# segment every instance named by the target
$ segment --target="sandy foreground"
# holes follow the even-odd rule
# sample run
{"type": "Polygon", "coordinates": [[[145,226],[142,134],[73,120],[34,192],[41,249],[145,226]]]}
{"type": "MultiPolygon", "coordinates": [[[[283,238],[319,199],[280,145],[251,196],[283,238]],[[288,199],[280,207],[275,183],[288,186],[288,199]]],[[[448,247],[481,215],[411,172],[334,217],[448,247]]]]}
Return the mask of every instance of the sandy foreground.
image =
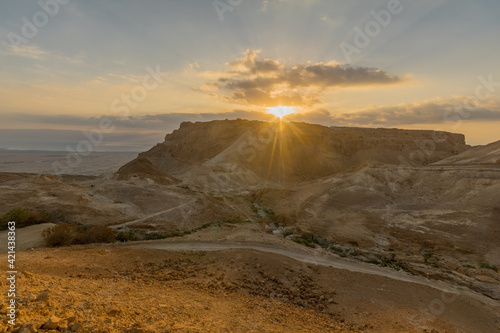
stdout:
{"type": "MultiPolygon", "coordinates": [[[[302,263],[284,256],[253,250],[236,249],[210,252],[196,251],[171,251],[135,248],[91,246],[77,246],[57,249],[40,249],[17,253],[18,274],[16,283],[19,306],[17,320],[18,324],[33,324],[33,331],[45,332],[44,328],[53,327],[52,331],[83,332],[495,332],[499,330],[500,319],[498,309],[469,298],[447,294],[428,287],[382,277],[302,263]]],[[[2,279],[2,297],[6,300],[6,275],[2,279]]],[[[3,319],[1,331],[14,331],[3,319]]],[[[5,300],[0,311],[6,314],[5,300]]]]}

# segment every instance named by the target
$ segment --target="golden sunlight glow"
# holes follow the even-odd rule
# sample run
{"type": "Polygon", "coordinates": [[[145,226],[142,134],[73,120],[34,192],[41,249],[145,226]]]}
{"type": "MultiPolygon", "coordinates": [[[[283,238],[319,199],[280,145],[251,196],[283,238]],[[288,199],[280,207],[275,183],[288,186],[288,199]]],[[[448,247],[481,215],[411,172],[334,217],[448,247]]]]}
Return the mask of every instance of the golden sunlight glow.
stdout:
{"type": "Polygon", "coordinates": [[[296,112],[295,107],[289,106],[277,106],[275,107],[269,107],[267,108],[267,112],[281,119],[282,118],[287,115],[292,114],[296,112]]]}

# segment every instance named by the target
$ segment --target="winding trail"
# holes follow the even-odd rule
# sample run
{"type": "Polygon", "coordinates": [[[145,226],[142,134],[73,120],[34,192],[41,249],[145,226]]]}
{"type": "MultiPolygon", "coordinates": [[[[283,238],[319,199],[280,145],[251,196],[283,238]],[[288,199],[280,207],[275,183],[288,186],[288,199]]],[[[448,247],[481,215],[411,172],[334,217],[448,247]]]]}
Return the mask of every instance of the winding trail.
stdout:
{"type": "Polygon", "coordinates": [[[193,203],[196,201],[194,200],[189,201],[189,202],[173,207],[166,210],[154,213],[138,219],[126,222],[116,225],[110,226],[110,228],[115,229],[117,229],[130,226],[131,225],[140,223],[145,221],[149,219],[163,214],[193,203]]]}
{"type": "Polygon", "coordinates": [[[156,240],[152,241],[125,243],[116,246],[121,246],[141,248],[148,248],[175,251],[218,251],[232,249],[251,249],[269,253],[278,254],[306,263],[332,267],[359,273],[380,276],[401,281],[423,285],[448,293],[469,297],[494,307],[500,307],[500,302],[470,290],[464,287],[455,287],[441,281],[429,280],[419,276],[414,276],[407,273],[377,266],[339,258],[318,253],[313,253],[285,247],[273,244],[248,241],[184,241],[156,240]]]}

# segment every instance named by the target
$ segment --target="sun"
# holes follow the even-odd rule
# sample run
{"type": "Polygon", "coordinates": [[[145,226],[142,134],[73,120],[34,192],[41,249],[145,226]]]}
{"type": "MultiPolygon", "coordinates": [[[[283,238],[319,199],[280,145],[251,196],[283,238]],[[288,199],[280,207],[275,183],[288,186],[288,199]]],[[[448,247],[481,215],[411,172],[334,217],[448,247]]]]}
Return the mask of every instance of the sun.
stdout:
{"type": "Polygon", "coordinates": [[[292,114],[296,112],[295,107],[289,106],[283,106],[279,105],[281,106],[271,107],[267,107],[267,112],[281,119],[282,118],[287,115],[292,114]]]}

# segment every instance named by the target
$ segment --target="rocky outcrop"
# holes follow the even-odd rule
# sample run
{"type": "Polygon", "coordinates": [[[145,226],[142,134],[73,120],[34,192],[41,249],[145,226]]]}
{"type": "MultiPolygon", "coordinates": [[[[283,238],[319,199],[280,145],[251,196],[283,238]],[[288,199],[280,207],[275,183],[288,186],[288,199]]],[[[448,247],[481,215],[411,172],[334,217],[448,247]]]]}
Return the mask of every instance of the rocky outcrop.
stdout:
{"type": "Polygon", "coordinates": [[[150,150],[140,154],[138,160],[150,161],[154,167],[162,172],[175,175],[182,175],[194,167],[204,166],[248,170],[264,179],[293,181],[310,180],[338,173],[354,171],[368,164],[377,163],[419,166],[429,164],[465,151],[470,147],[465,144],[465,137],[461,134],[423,130],[412,130],[329,127],[305,123],[283,122],[266,122],[242,120],[226,120],[206,122],[183,122],[179,129],[166,136],[164,142],[157,145],[150,150]]]}
{"type": "Polygon", "coordinates": [[[159,184],[166,185],[174,184],[180,181],[171,176],[163,172],[153,165],[150,160],[141,157],[136,159],[135,159],[121,167],[116,174],[116,180],[133,180],[134,178],[148,181],[149,180],[159,184]]]}

